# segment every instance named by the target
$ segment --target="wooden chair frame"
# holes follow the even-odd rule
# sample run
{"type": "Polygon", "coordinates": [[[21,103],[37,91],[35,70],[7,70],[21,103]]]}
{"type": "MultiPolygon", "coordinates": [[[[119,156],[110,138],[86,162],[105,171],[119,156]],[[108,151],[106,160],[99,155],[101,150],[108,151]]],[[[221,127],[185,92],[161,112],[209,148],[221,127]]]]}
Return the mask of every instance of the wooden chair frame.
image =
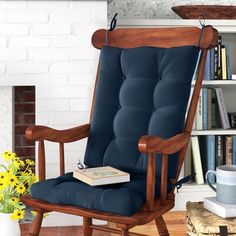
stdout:
{"type": "MultiPolygon", "coordinates": [[[[118,29],[108,33],[108,42],[110,46],[126,48],[131,48],[141,46],[167,47],[190,45],[200,45],[202,51],[197,72],[197,78],[183,133],[174,136],[166,140],[153,136],[142,136],[139,140],[138,147],[139,151],[148,155],[148,160],[146,190],[146,202],[140,211],[131,216],[124,216],[82,208],[74,206],[52,204],[44,201],[34,199],[29,195],[21,198],[22,202],[32,207],[37,213],[35,220],[31,227],[30,232],[31,236],[37,236],[39,234],[44,213],[54,211],[82,216],[83,222],[84,236],[91,236],[94,229],[101,230],[105,232],[117,233],[123,236],[142,236],[143,234],[132,233],[128,230],[137,225],[145,224],[155,219],[159,235],[164,236],[169,235],[166,225],[162,217],[162,215],[174,207],[175,202],[174,187],[171,193],[167,193],[167,181],[168,155],[179,152],[178,170],[176,179],[171,180],[174,185],[178,178],[184,159],[191,132],[204,73],[207,50],[215,46],[218,38],[218,32],[210,26],[204,28],[200,42],[199,41],[200,29],[196,27],[166,28],[126,29],[118,29]],[[155,160],[157,153],[162,155],[161,194],[159,198],[155,198],[155,175],[156,171],[155,160]],[[119,229],[113,229],[108,227],[91,225],[93,218],[115,223],[119,229]]],[[[64,144],[82,139],[89,136],[90,128],[90,123],[70,129],[64,130],[56,130],[48,127],[40,126],[29,127],[26,131],[26,138],[32,140],[39,141],[38,152],[38,162],[39,180],[45,180],[45,155],[44,142],[45,140],[59,143],[60,174],[63,175],[65,171],[64,162],[64,144]]],[[[106,30],[98,30],[93,34],[92,41],[93,45],[99,49],[104,46],[106,38],[106,30]]],[[[93,111],[93,104],[91,110],[90,121],[93,111]]]]}

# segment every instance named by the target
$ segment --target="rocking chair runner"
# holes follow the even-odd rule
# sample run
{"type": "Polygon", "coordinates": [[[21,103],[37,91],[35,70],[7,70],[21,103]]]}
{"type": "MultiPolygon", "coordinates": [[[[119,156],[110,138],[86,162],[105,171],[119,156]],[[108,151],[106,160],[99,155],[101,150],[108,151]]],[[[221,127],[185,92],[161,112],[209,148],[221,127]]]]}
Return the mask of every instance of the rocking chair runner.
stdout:
{"type": "Polygon", "coordinates": [[[145,224],[155,219],[159,234],[163,236],[169,235],[162,215],[174,207],[174,186],[179,175],[190,136],[202,82],[207,49],[214,47],[217,41],[218,33],[213,27],[207,26],[202,31],[196,27],[178,28],[119,29],[108,32],[108,40],[109,46],[105,46],[106,38],[106,30],[97,30],[92,37],[92,44],[98,49],[102,48],[93,101],[90,123],[74,128],[61,131],[41,126],[29,127],[26,132],[26,138],[39,142],[38,161],[40,182],[32,186],[31,195],[22,198],[23,203],[32,207],[38,212],[29,233],[34,236],[39,235],[43,214],[47,212],[54,211],[82,216],[84,220],[84,236],[91,236],[94,228],[107,232],[119,233],[123,236],[142,234],[130,233],[129,229],[137,225],[145,224]],[[122,184],[97,187],[91,187],[72,178],[71,173],[64,175],[64,144],[85,138],[89,136],[85,157],[85,164],[90,167],[106,165],[111,165],[131,173],[131,182],[122,184]],[[45,159],[44,140],[58,142],[60,153],[60,178],[45,180],[45,159]],[[193,72],[198,60],[199,47],[202,51],[197,70],[197,78],[187,118],[184,125],[186,107],[189,96],[193,72]],[[115,223],[120,230],[106,227],[92,225],[93,218],[115,223]]]}

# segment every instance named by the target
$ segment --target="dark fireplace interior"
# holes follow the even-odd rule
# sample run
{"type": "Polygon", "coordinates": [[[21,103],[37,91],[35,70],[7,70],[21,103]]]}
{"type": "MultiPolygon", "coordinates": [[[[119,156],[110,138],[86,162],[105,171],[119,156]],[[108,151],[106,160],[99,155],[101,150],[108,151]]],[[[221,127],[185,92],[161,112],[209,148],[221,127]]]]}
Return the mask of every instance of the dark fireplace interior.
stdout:
{"type": "Polygon", "coordinates": [[[14,139],[15,137],[14,144],[14,150],[17,155],[23,159],[25,158],[29,158],[33,160],[35,159],[35,142],[30,141],[25,138],[25,132],[26,128],[30,126],[35,124],[35,86],[15,86],[14,89],[14,102],[15,102],[14,106],[15,110],[14,129],[14,134],[15,132],[14,139]]]}

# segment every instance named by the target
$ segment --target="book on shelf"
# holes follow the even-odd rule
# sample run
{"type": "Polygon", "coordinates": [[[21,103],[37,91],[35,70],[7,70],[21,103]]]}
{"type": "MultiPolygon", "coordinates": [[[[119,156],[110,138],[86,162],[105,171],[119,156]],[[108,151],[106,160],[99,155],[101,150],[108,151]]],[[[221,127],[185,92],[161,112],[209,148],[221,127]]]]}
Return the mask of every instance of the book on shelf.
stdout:
{"type": "Polygon", "coordinates": [[[236,217],[236,205],[224,204],[217,201],[216,197],[207,197],[209,198],[204,198],[203,203],[204,208],[223,218],[229,218],[236,217]]]}
{"type": "Polygon", "coordinates": [[[208,50],[207,53],[207,55],[205,64],[204,75],[203,79],[206,80],[211,80],[211,70],[210,65],[211,67],[210,54],[210,50],[208,50]]]}
{"type": "Polygon", "coordinates": [[[222,36],[219,36],[218,41],[218,43],[215,48],[208,50],[206,60],[204,74],[204,80],[228,80],[232,79],[231,74],[231,70],[229,57],[230,51],[229,45],[225,44],[223,40],[222,36]]]}
{"type": "Polygon", "coordinates": [[[212,89],[208,88],[207,91],[207,128],[208,130],[212,129],[212,89]]]}
{"type": "Polygon", "coordinates": [[[222,53],[221,49],[222,45],[222,38],[220,35],[218,39],[217,52],[217,75],[216,75],[218,80],[222,79],[222,53]]]}
{"type": "MultiPolygon", "coordinates": [[[[216,162],[215,147],[215,136],[213,135],[205,135],[207,136],[203,136],[199,137],[200,152],[202,163],[203,172],[203,176],[205,176],[206,172],[209,170],[215,170],[216,166],[216,162]]],[[[212,175],[210,175],[209,178],[210,183],[215,183],[215,177],[212,175]]]]}
{"type": "Polygon", "coordinates": [[[221,56],[222,72],[222,80],[227,80],[227,69],[226,54],[226,50],[225,45],[222,45],[221,48],[221,56]]]}
{"type": "Polygon", "coordinates": [[[230,80],[232,79],[232,75],[230,61],[230,56],[229,58],[230,52],[229,45],[227,44],[225,44],[226,52],[226,60],[227,74],[227,79],[230,80]]]}
{"type": "Polygon", "coordinates": [[[233,140],[232,136],[225,136],[225,145],[224,149],[225,153],[225,164],[228,165],[232,165],[233,163],[233,140]]]}
{"type": "Polygon", "coordinates": [[[233,161],[233,165],[236,165],[236,137],[235,135],[232,137],[233,141],[233,151],[232,149],[233,156],[232,154],[233,161]]]}
{"type": "Polygon", "coordinates": [[[90,168],[80,169],[73,171],[73,177],[78,179],[85,183],[90,184],[88,185],[94,186],[112,184],[124,182],[128,182],[130,181],[130,177],[129,173],[122,171],[110,166],[102,166],[104,167],[100,167],[90,168]]]}
{"type": "Polygon", "coordinates": [[[184,176],[187,176],[192,174],[192,154],[191,143],[189,142],[186,153],[184,163],[184,176]]]}
{"type": "Polygon", "coordinates": [[[196,174],[195,176],[195,180],[197,184],[204,184],[203,172],[201,158],[199,144],[198,137],[196,136],[192,136],[191,139],[191,145],[192,149],[193,161],[194,170],[196,174]]]}
{"type": "Polygon", "coordinates": [[[216,162],[216,166],[220,166],[224,164],[224,148],[223,150],[224,144],[224,139],[223,141],[224,136],[220,135],[216,135],[215,138],[215,148],[216,162]]]}
{"type": "Polygon", "coordinates": [[[208,93],[207,88],[202,88],[202,128],[203,130],[207,130],[208,128],[208,93]]]}
{"type": "Polygon", "coordinates": [[[229,112],[228,115],[228,117],[231,129],[232,128],[236,128],[236,112],[229,112]]]}
{"type": "Polygon", "coordinates": [[[222,90],[221,88],[215,88],[217,100],[220,116],[221,124],[224,130],[225,129],[229,129],[230,127],[229,121],[226,108],[223,95],[222,90]]]}
{"type": "Polygon", "coordinates": [[[201,90],[199,96],[197,107],[196,116],[196,129],[198,130],[202,130],[203,128],[203,115],[202,104],[203,102],[202,89],[201,90]]]}

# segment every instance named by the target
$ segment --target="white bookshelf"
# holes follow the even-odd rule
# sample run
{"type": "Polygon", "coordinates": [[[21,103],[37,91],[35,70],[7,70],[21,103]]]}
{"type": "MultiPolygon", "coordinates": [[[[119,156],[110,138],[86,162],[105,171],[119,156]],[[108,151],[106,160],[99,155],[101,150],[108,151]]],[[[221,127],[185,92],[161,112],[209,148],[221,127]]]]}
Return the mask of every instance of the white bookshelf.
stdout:
{"type": "MultiPolygon", "coordinates": [[[[211,25],[217,29],[222,36],[223,43],[227,43],[230,48],[230,62],[232,74],[236,74],[236,20],[206,20],[205,23],[207,25],[211,25]]],[[[198,185],[193,183],[183,185],[183,186],[176,195],[176,202],[174,210],[185,210],[185,206],[187,201],[202,201],[204,197],[214,196],[215,194],[206,184],[198,185]]],[[[199,20],[186,20],[178,19],[180,20],[172,19],[158,19],[156,20],[122,20],[118,21],[118,27],[135,27],[139,28],[146,27],[172,27],[191,26],[195,26],[200,27],[199,20]]],[[[224,98],[226,106],[227,112],[236,112],[236,80],[225,81],[216,80],[212,81],[203,81],[203,87],[218,87],[222,88],[224,98]]],[[[193,130],[191,135],[236,135],[236,129],[230,129],[226,130],[220,129],[213,130],[193,130]]],[[[194,86],[194,81],[191,85],[194,86]]]]}

